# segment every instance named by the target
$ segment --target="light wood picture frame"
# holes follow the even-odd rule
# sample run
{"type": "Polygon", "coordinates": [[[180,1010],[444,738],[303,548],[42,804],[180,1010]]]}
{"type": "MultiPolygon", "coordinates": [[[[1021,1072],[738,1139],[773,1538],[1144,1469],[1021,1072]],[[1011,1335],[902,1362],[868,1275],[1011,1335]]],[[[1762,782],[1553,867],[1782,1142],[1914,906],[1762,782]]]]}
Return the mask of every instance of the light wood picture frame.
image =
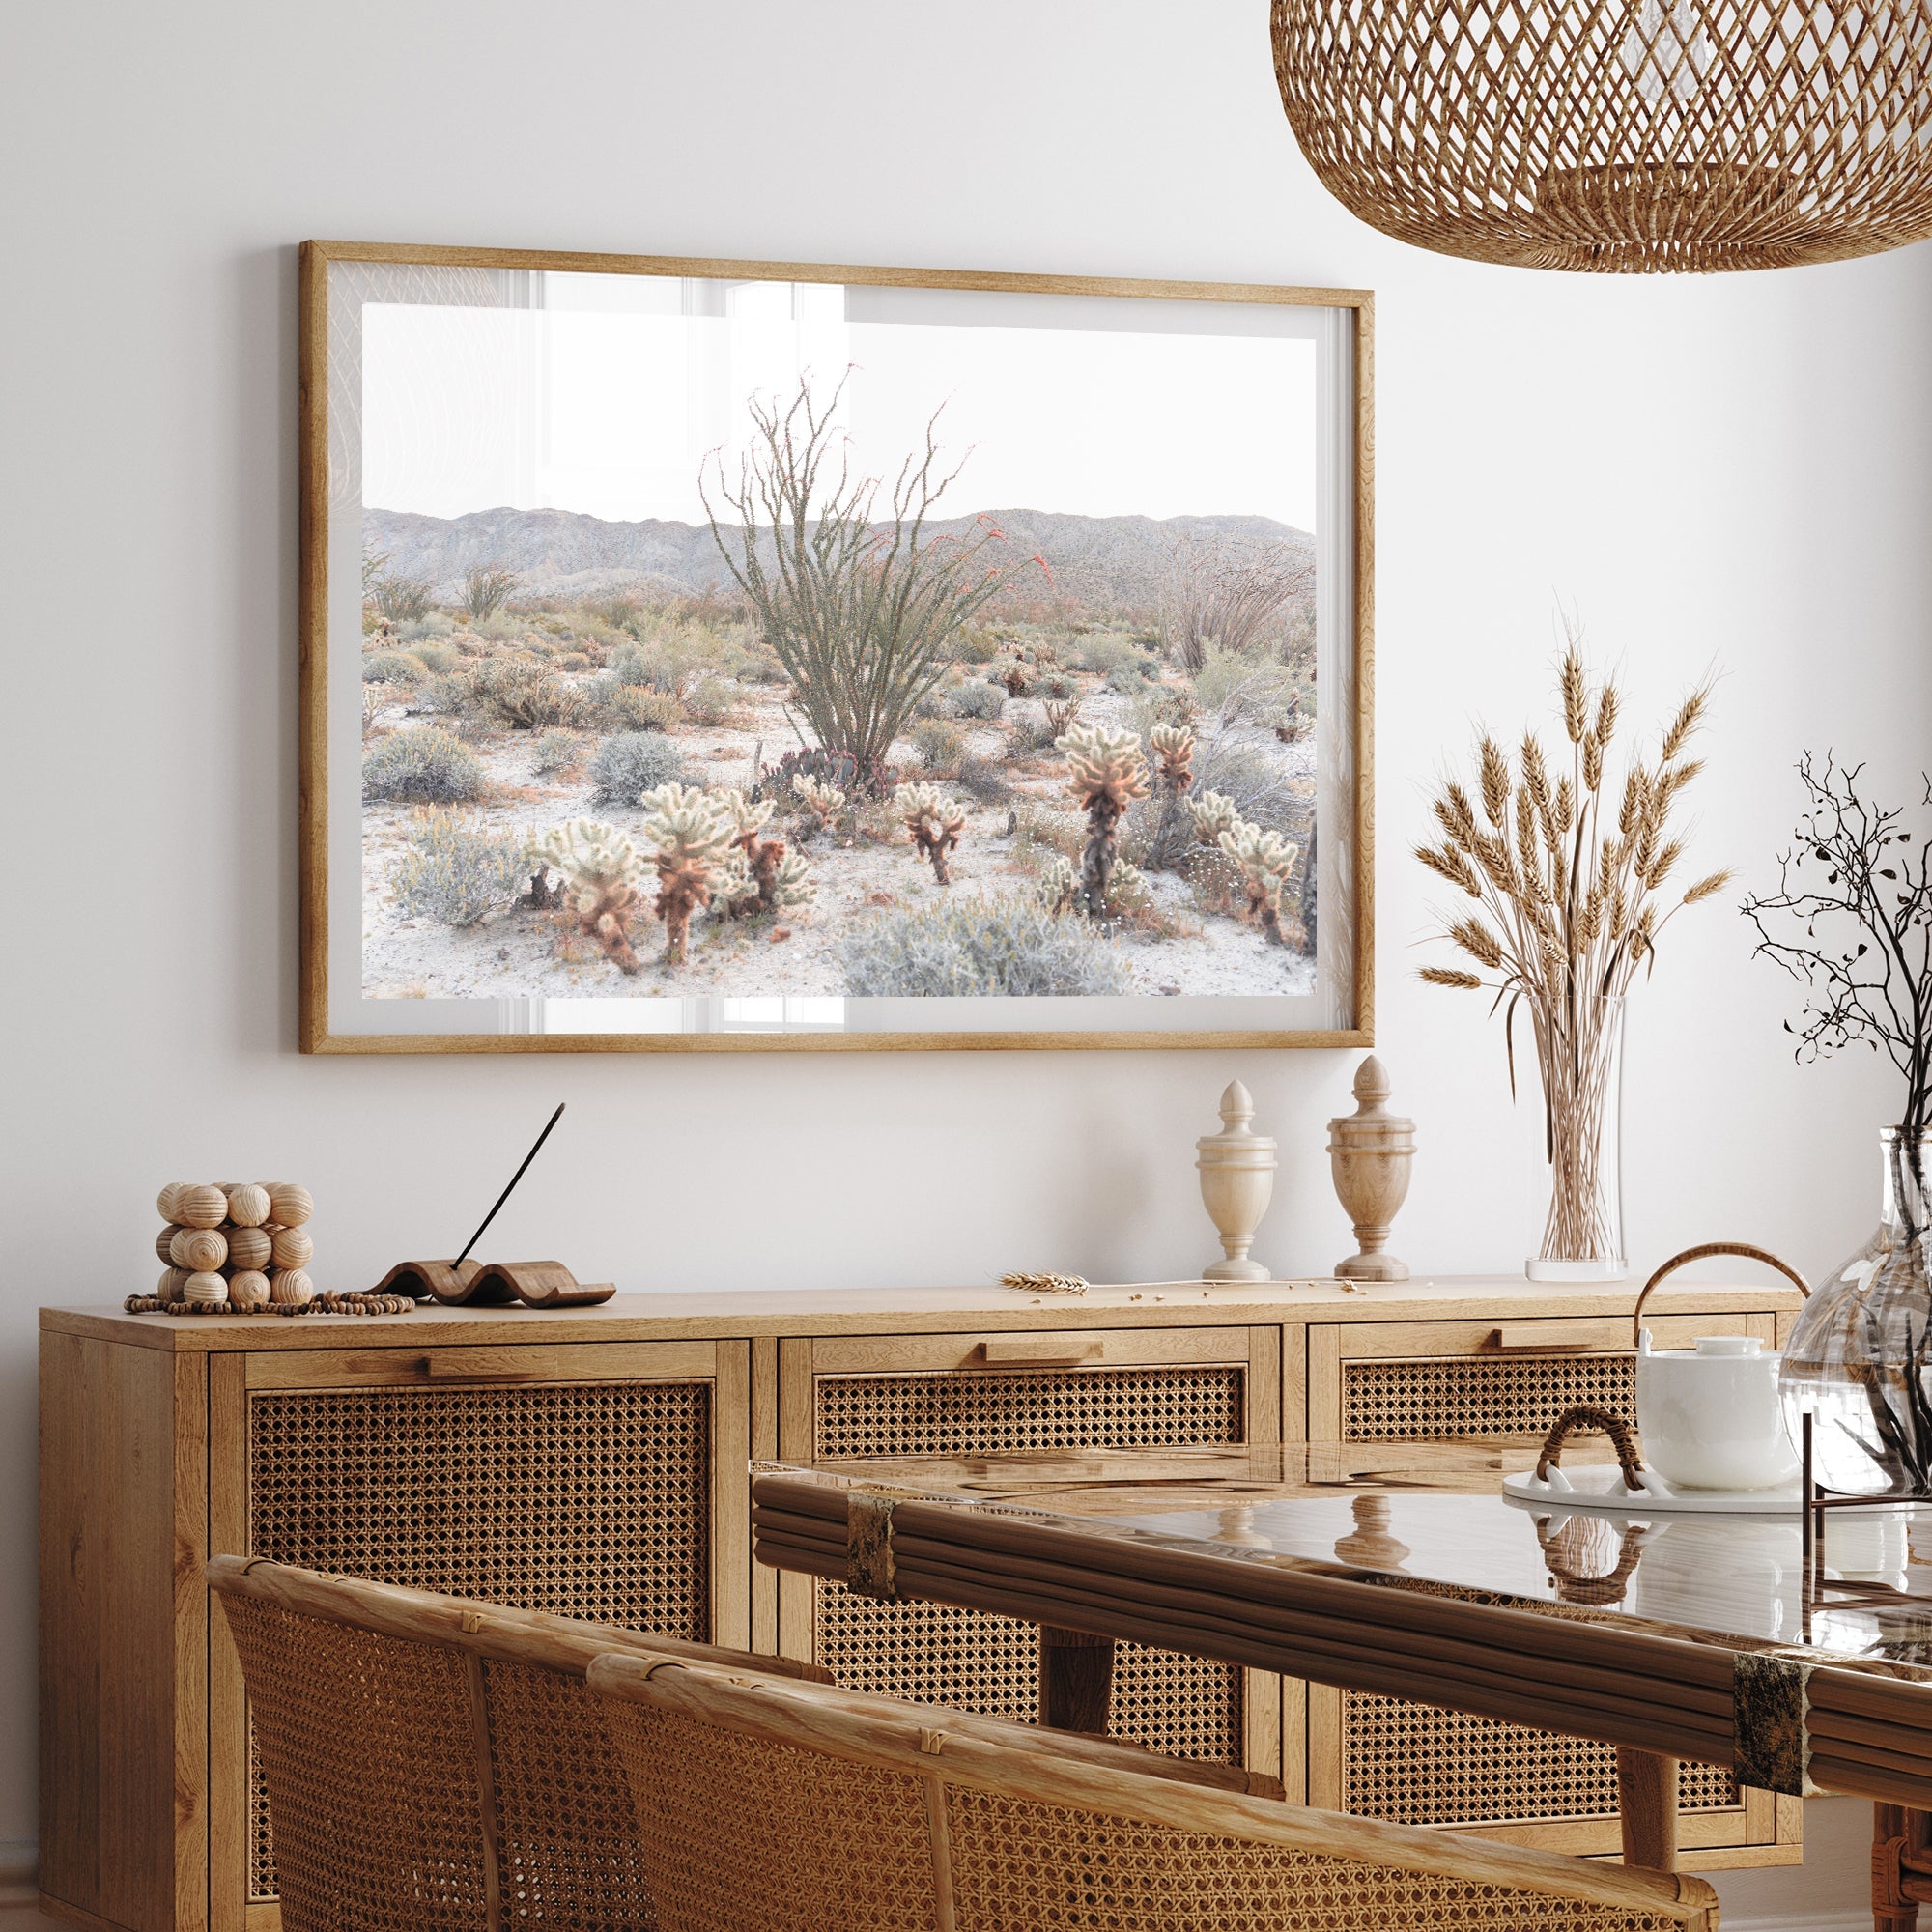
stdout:
{"type": "Polygon", "coordinates": [[[1373,298],[1368,292],[310,241],[300,248],[301,1050],[337,1053],[1348,1046],[1373,1043],[1373,298]]]}

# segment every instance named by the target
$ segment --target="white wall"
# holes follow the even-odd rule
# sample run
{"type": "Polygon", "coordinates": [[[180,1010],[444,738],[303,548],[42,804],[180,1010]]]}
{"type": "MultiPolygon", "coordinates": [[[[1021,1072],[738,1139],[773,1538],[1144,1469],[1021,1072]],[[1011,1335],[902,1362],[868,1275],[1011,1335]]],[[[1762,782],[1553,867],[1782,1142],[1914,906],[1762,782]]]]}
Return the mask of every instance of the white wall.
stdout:
{"type": "MultiPolygon", "coordinates": [[[[1794,810],[1790,762],[1804,743],[1865,756],[1901,791],[1927,739],[1932,249],[1777,275],[1632,283],[1502,271],[1407,251],[1351,221],[1312,181],[1274,99],[1262,0],[984,0],[972,10],[780,0],[342,0],[330,7],[119,4],[14,15],[0,161],[8,191],[0,348],[7,823],[7,1272],[0,1315],[7,1484],[0,1501],[0,1841],[33,1834],[33,1359],[37,1303],[111,1300],[149,1282],[156,1187],[178,1174],[273,1170],[314,1187],[323,1280],[350,1286],[455,1231],[556,1097],[572,1111],[501,1231],[632,1289],[976,1282],[1018,1264],[1127,1279],[1193,1271],[1208,1251],[1189,1160],[1230,1073],[1246,1078],[1285,1150],[1285,1181],[1260,1251],[1279,1272],[1322,1268],[1347,1250],[1320,1150],[1355,1058],[1337,1054],[318,1061],[295,1056],[295,242],[309,236],[1371,286],[1378,293],[1380,1046],[1423,1146],[1398,1249],[1430,1271],[1514,1266],[1523,1253],[1500,1041],[1477,1006],[1412,981],[1427,893],[1408,859],[1430,777],[1477,718],[1511,735],[1546,699],[1554,600],[1574,601],[1645,720],[1721,666],[1696,855],[1758,881],[1794,810]]],[[[1633,1022],[1632,1253],[1646,1265],[1691,1239],[1747,1235],[1819,1268],[1863,1233],[1875,1210],[1874,1135],[1893,1093],[1867,1063],[1794,1071],[1777,1026],[1790,999],[1729,909],[1688,915],[1633,1022]]],[[[1825,1909],[1812,1873],[1734,1892],[1733,1925],[1825,1909]]],[[[1815,1821],[1856,1861],[1854,1806],[1815,1821]]]]}

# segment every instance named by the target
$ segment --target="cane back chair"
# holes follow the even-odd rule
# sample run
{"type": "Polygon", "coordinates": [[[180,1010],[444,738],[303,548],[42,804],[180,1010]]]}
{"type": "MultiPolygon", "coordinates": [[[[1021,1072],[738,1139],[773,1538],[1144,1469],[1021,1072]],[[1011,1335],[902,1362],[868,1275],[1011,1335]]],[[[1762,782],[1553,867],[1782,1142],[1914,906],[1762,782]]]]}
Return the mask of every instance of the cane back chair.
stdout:
{"type": "Polygon", "coordinates": [[[504,1922],[532,1921],[579,1932],[628,1932],[652,1925],[629,1790],[583,1673],[593,1657],[644,1645],[646,1657],[711,1661],[736,1670],[824,1679],[817,1667],[231,1555],[205,1566],[241,1657],[269,1799],[285,1932],[495,1932],[504,1922]]]}
{"type": "Polygon", "coordinates": [[[1717,1897],[1703,1881],[1323,1812],[1150,1775],[1144,1764],[1103,1760],[1088,1742],[953,1712],[636,1654],[599,1658],[589,1671],[637,1801],[645,1867],[663,1932],[1039,1932],[1039,1928],[1103,1927],[1115,1932],[1713,1932],[1717,1897]]]}

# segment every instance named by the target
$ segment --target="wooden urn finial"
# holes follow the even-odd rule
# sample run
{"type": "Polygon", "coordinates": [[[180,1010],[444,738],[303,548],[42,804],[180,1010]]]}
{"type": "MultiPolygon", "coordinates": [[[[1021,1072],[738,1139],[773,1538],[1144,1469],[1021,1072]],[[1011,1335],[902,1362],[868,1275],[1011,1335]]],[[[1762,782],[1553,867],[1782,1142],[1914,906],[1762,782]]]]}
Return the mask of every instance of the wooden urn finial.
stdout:
{"type": "Polygon", "coordinates": [[[1393,1085],[1379,1060],[1371,1054],[1360,1064],[1353,1084],[1357,1112],[1330,1121],[1329,1151],[1336,1192],[1352,1224],[1360,1251],[1336,1264],[1336,1275],[1355,1280],[1397,1281],[1408,1279],[1408,1265],[1385,1252],[1394,1220],[1407,1193],[1415,1143],[1413,1122],[1386,1111],[1393,1085]]]}
{"type": "Polygon", "coordinates": [[[1250,1258],[1249,1249],[1271,1196],[1276,1161],[1276,1142],[1249,1130],[1255,1104],[1246,1087],[1236,1079],[1224,1090],[1219,1108],[1223,1130],[1197,1140],[1197,1164],[1204,1202],[1219,1235],[1225,1257],[1203,1269],[1205,1281],[1265,1281],[1272,1278],[1268,1270],[1250,1258]]]}

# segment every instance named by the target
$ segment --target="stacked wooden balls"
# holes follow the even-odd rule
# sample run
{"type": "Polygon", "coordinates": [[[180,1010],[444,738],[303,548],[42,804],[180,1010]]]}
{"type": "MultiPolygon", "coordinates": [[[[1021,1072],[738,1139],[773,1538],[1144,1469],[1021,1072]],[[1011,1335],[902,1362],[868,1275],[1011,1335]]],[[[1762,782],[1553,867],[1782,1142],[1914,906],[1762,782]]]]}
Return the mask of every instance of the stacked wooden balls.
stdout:
{"type": "Polygon", "coordinates": [[[315,1290],[306,1269],[314,1248],[306,1226],[312,1215],[312,1200],[305,1188],[290,1183],[172,1183],[161,1190],[156,1203],[165,1224],[156,1241],[156,1253],[165,1265],[156,1293],[164,1302],[253,1309],[270,1303],[299,1305],[309,1302],[315,1290]]]}

